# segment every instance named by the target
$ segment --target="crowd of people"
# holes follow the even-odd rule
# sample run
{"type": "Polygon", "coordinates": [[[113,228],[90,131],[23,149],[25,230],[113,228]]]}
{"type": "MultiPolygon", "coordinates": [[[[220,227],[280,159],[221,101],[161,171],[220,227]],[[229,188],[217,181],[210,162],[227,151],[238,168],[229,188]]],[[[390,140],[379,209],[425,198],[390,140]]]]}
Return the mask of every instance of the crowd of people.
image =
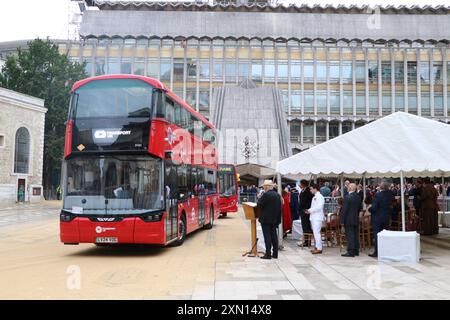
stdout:
{"type": "MultiPolygon", "coordinates": [[[[247,189],[248,193],[254,195],[261,213],[259,220],[262,227],[266,249],[263,259],[278,258],[278,241],[276,235],[276,229],[281,222],[281,214],[283,218],[283,224],[282,229],[285,235],[291,231],[293,221],[300,220],[303,233],[313,234],[314,242],[314,247],[311,251],[312,254],[321,254],[323,249],[321,231],[324,222],[328,213],[325,199],[337,199],[336,211],[339,215],[339,222],[344,228],[347,241],[347,252],[342,256],[350,257],[359,256],[359,225],[363,216],[370,216],[374,248],[371,257],[378,257],[377,234],[384,229],[389,229],[393,220],[398,222],[402,211],[401,202],[401,196],[405,198],[405,206],[414,210],[415,225],[408,226],[424,235],[433,235],[439,233],[438,216],[439,207],[438,196],[450,196],[450,183],[442,184],[437,184],[427,178],[406,184],[403,193],[399,184],[389,183],[385,181],[377,184],[368,184],[365,189],[362,184],[353,183],[346,180],[342,191],[338,183],[334,185],[327,181],[317,184],[302,180],[299,184],[283,185],[282,198],[278,195],[275,184],[270,180],[266,180],[259,189],[254,185],[247,189]]],[[[299,245],[309,247],[311,244],[308,239],[304,239],[299,245]]]]}

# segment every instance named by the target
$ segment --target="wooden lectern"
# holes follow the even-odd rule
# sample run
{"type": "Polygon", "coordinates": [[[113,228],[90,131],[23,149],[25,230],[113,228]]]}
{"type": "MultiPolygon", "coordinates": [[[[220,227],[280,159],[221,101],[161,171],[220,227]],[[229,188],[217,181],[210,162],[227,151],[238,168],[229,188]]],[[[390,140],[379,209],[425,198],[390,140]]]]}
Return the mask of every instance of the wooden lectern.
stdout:
{"type": "Polygon", "coordinates": [[[243,254],[243,256],[256,257],[260,255],[258,254],[265,254],[262,252],[258,252],[257,247],[257,235],[256,220],[259,216],[259,208],[257,208],[256,203],[250,202],[244,202],[242,203],[246,220],[251,220],[251,250],[243,254]]]}

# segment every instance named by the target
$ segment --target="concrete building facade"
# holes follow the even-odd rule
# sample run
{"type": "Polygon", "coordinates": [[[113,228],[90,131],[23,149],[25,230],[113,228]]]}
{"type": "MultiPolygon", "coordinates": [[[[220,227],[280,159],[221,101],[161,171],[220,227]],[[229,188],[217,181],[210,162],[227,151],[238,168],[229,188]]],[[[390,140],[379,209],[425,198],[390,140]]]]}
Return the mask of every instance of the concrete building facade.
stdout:
{"type": "Polygon", "coordinates": [[[44,100],[2,88],[0,88],[0,202],[29,202],[38,201],[43,199],[43,189],[42,185],[43,169],[44,131],[46,107],[44,109],[44,100]]]}
{"type": "Polygon", "coordinates": [[[293,152],[298,152],[347,132],[385,115],[400,110],[449,123],[450,101],[450,6],[397,6],[371,8],[367,6],[273,6],[262,1],[161,2],[90,1],[86,3],[97,9],[84,11],[80,29],[81,41],[67,42],[59,41],[60,50],[76,61],[85,61],[88,74],[93,75],[120,73],[133,73],[158,78],[205,116],[211,117],[212,88],[237,85],[244,79],[250,78],[258,86],[271,86],[280,90],[293,152]]]}

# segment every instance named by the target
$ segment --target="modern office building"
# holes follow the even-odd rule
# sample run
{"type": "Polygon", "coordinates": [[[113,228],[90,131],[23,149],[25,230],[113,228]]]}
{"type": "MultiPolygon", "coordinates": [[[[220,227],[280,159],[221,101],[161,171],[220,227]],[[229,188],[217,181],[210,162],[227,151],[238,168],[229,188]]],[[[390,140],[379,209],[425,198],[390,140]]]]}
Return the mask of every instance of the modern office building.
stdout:
{"type": "Polygon", "coordinates": [[[281,91],[292,146],[295,152],[330,139],[385,115],[400,110],[449,123],[450,93],[450,6],[400,7],[391,6],[374,8],[351,6],[273,6],[270,1],[235,1],[184,2],[148,2],[86,1],[97,10],[84,10],[80,30],[81,42],[60,42],[60,52],[67,52],[72,59],[85,62],[89,75],[112,73],[134,73],[158,78],[203,114],[209,117],[213,87],[236,86],[244,79],[249,78],[259,86],[273,86],[281,91]]]}

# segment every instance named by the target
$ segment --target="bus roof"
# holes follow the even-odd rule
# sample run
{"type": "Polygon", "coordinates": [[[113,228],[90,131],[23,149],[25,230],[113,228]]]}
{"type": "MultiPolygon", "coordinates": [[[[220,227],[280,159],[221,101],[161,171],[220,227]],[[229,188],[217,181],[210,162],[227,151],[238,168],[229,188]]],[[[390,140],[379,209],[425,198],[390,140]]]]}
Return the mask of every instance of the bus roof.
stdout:
{"type": "Polygon", "coordinates": [[[75,82],[72,88],[71,92],[75,91],[82,86],[93,81],[101,80],[116,79],[135,79],[143,81],[151,85],[156,88],[163,90],[167,95],[201,121],[215,132],[216,132],[215,126],[211,123],[203,116],[168,88],[163,83],[156,79],[148,77],[138,75],[124,74],[111,74],[109,75],[104,75],[91,77],[75,82]]]}

